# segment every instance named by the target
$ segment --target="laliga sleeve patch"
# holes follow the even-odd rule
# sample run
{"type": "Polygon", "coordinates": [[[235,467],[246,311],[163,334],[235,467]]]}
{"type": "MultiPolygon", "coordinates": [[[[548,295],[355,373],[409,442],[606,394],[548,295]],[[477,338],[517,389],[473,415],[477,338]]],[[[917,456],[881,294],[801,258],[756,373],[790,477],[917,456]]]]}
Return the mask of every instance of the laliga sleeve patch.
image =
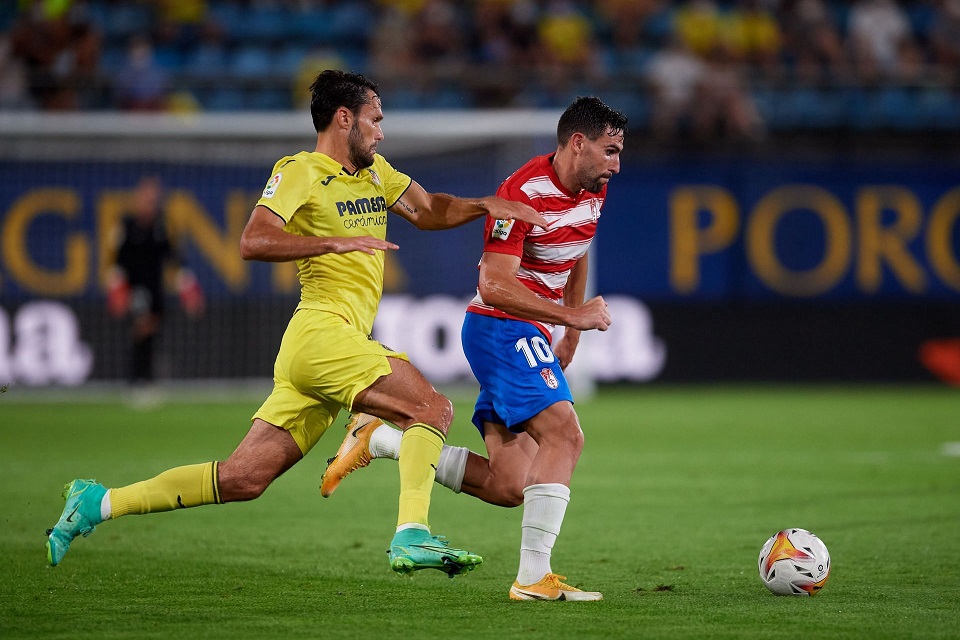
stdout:
{"type": "Polygon", "coordinates": [[[515,220],[501,220],[497,219],[493,227],[491,237],[497,239],[505,240],[507,239],[514,224],[515,220]]]}
{"type": "Polygon", "coordinates": [[[271,198],[274,196],[282,178],[282,174],[278,173],[273,176],[268,182],[266,187],[263,192],[262,197],[267,198],[271,198]]]}

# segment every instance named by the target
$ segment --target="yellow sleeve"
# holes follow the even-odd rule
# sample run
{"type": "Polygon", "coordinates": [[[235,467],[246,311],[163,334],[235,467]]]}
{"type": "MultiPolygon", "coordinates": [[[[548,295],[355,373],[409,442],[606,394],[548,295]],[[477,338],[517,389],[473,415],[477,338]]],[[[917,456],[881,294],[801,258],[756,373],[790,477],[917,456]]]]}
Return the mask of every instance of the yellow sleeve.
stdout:
{"type": "Polygon", "coordinates": [[[275,166],[272,174],[257,204],[268,208],[282,218],[285,222],[289,222],[297,210],[308,201],[311,187],[311,173],[305,162],[289,157],[280,160],[275,166]]]}
{"type": "Polygon", "coordinates": [[[394,205],[408,188],[412,182],[412,178],[394,169],[382,156],[375,155],[374,168],[380,180],[384,190],[384,195],[388,208],[394,205]]]}

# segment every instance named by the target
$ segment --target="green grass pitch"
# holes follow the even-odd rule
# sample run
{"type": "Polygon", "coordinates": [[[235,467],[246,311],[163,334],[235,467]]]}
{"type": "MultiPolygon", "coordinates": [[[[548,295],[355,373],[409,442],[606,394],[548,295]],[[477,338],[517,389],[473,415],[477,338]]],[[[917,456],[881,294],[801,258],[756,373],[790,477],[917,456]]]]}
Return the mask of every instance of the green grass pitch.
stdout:
{"type": "MultiPolygon", "coordinates": [[[[112,487],[153,476],[168,467],[226,457],[241,438],[260,399],[208,404],[169,403],[147,411],[117,403],[17,402],[15,388],[0,398],[0,637],[5,638],[635,638],[960,638],[960,456],[960,391],[933,387],[653,387],[607,390],[578,406],[587,444],[572,485],[572,498],[552,562],[573,584],[605,593],[600,603],[517,603],[506,600],[516,570],[521,510],[493,507],[436,486],[431,517],[434,531],[486,557],[481,569],[453,580],[433,571],[400,578],[388,569],[385,550],[395,524],[398,484],[396,463],[382,460],[348,478],[331,499],[321,499],[317,487],[326,460],[340,444],[342,417],[308,457],[254,502],[121,519],[101,525],[91,537],[77,540],[59,568],[46,567],[43,532],[60,517],[62,484],[75,477],[94,477],[112,487]],[[823,592],[815,598],[778,598],[767,592],[757,577],[757,553],[768,536],[785,527],[804,527],[821,536],[832,554],[833,572],[823,592]]],[[[468,419],[470,404],[459,401],[451,442],[477,449],[483,445],[468,419]]]]}

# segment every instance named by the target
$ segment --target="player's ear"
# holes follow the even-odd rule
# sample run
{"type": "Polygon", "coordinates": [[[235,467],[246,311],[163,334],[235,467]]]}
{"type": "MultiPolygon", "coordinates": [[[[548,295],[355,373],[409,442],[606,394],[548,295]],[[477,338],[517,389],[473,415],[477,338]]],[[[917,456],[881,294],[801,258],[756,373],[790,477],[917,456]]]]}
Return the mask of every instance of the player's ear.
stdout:
{"type": "Polygon", "coordinates": [[[585,138],[584,134],[578,132],[574,132],[571,136],[568,143],[571,147],[571,149],[577,153],[583,152],[585,138]]]}
{"type": "Polygon", "coordinates": [[[339,127],[349,129],[352,125],[354,116],[350,109],[343,107],[339,107],[336,112],[334,119],[339,127]]]}

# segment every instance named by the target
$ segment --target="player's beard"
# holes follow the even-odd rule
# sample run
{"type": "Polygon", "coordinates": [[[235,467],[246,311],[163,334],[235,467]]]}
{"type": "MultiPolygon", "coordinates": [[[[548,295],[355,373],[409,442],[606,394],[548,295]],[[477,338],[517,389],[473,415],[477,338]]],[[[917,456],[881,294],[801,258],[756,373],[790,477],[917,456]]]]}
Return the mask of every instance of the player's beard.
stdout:
{"type": "Polygon", "coordinates": [[[596,169],[592,169],[588,166],[580,165],[575,172],[579,183],[584,190],[593,193],[599,192],[605,184],[604,180],[608,181],[613,174],[605,172],[598,175],[592,172],[596,169]]]}
{"type": "Polygon", "coordinates": [[[348,136],[348,147],[349,159],[352,165],[358,170],[369,167],[373,164],[375,151],[373,147],[365,147],[362,136],[358,127],[355,123],[351,129],[348,136]]]}
{"type": "Polygon", "coordinates": [[[586,191],[593,193],[599,192],[605,184],[604,179],[608,180],[612,176],[604,174],[599,176],[585,174],[580,177],[581,184],[586,191]]]}

